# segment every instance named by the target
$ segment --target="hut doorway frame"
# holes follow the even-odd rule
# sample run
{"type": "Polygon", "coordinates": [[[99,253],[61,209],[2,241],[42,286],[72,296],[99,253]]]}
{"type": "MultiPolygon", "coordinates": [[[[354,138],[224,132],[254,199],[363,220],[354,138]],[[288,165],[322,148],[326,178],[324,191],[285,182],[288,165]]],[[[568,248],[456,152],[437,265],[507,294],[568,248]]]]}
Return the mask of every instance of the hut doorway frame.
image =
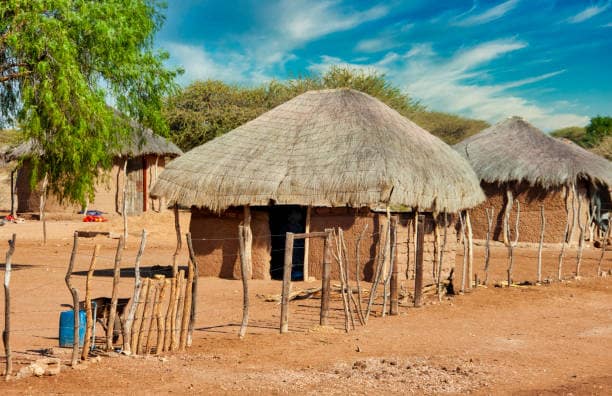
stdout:
{"type": "MultiPolygon", "coordinates": [[[[267,208],[269,219],[269,226],[271,237],[271,255],[269,269],[271,278],[277,280],[282,280],[284,270],[286,238],[288,233],[301,234],[307,232],[308,226],[308,210],[306,206],[294,205],[274,205],[267,208]]],[[[307,254],[306,244],[304,239],[295,239],[293,244],[292,267],[292,280],[305,280],[307,275],[306,271],[307,265],[306,252],[307,254]]]]}

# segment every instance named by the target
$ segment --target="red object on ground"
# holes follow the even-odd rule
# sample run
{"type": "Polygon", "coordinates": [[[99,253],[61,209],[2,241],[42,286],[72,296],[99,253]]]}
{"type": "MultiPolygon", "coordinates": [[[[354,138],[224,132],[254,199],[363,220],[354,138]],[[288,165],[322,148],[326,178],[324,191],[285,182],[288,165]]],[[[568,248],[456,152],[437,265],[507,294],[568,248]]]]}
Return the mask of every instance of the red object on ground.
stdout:
{"type": "Polygon", "coordinates": [[[109,221],[105,218],[101,216],[96,216],[88,215],[83,218],[83,222],[106,222],[109,221]]]}

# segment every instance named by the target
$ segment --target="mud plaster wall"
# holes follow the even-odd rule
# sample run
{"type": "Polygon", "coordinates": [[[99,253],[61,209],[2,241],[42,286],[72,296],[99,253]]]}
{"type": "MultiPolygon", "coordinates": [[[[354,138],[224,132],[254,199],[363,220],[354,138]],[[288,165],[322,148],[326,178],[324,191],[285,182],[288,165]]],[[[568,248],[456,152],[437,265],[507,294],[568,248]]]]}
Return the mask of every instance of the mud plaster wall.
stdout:
{"type": "MultiPolygon", "coordinates": [[[[243,208],[232,208],[219,215],[202,209],[192,208],[192,216],[190,226],[196,255],[198,259],[200,275],[239,279],[240,275],[239,247],[237,238],[239,225],[243,219],[243,208]]],[[[323,231],[327,228],[341,227],[344,232],[349,259],[350,278],[355,281],[355,252],[357,239],[364,227],[368,225],[365,235],[360,244],[360,279],[371,280],[374,270],[374,259],[377,254],[381,228],[387,223],[386,216],[365,210],[357,210],[349,208],[312,208],[311,213],[310,232],[323,231]]],[[[252,258],[254,279],[270,279],[271,244],[268,215],[265,209],[251,208],[252,219],[251,224],[253,236],[252,258]]],[[[413,278],[414,272],[414,230],[411,215],[401,215],[397,235],[398,259],[400,279],[413,278]]],[[[433,220],[431,216],[427,217],[424,252],[424,279],[426,284],[433,282],[434,260],[434,243],[433,220]]],[[[309,276],[317,279],[321,278],[323,258],[324,238],[311,238],[309,250],[309,276]]],[[[449,218],[449,227],[447,231],[447,242],[444,255],[443,272],[446,276],[455,263],[456,243],[456,232],[452,225],[453,221],[449,218]]],[[[338,269],[336,261],[332,259],[332,277],[338,280],[338,269]]],[[[444,231],[440,230],[440,244],[444,231]]]]}
{"type": "MultiPolygon", "coordinates": [[[[89,203],[88,208],[102,211],[108,214],[119,213],[122,208],[122,192],[124,180],[122,159],[116,157],[110,170],[102,173],[95,187],[94,201],[89,203]]],[[[17,213],[39,213],[42,181],[37,188],[32,189],[30,183],[31,167],[28,161],[25,161],[17,172],[16,181],[17,213]]],[[[53,194],[49,194],[45,206],[46,213],[76,213],[82,209],[80,205],[62,204],[53,194]]],[[[148,183],[151,188],[155,176],[154,172],[155,156],[148,156],[146,160],[149,167],[148,183]]],[[[154,208],[159,211],[163,207],[158,200],[148,199],[148,209],[153,204],[154,208]]],[[[163,170],[165,163],[164,157],[159,157],[157,174],[163,170]]]]}
{"type": "MultiPolygon", "coordinates": [[[[530,242],[535,243],[539,242],[541,226],[540,213],[540,205],[544,205],[546,222],[544,242],[551,243],[562,243],[566,222],[565,199],[565,193],[563,188],[547,190],[522,184],[515,187],[514,199],[520,202],[519,242],[530,242]]],[[[486,239],[487,225],[486,208],[493,208],[492,240],[503,241],[502,233],[504,210],[506,202],[506,192],[505,187],[494,184],[482,183],[482,187],[487,197],[485,202],[470,211],[474,239],[486,239]]],[[[583,198],[580,216],[578,216],[578,197],[575,198],[576,214],[571,243],[576,244],[579,238],[578,217],[585,224],[588,215],[589,199],[583,198]]],[[[516,203],[510,217],[511,234],[513,239],[516,215],[516,203]]],[[[570,226],[573,218],[571,207],[572,194],[571,190],[568,199],[570,211],[570,226]]],[[[581,185],[578,192],[584,197],[588,191],[581,185]]]]}

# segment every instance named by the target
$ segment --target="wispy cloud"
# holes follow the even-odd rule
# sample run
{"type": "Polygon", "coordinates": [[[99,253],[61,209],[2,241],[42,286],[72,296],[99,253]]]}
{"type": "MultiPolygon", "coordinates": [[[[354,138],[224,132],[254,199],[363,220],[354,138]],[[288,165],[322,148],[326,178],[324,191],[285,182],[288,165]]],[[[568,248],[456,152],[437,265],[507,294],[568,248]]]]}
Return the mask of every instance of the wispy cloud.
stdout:
{"type": "Polygon", "coordinates": [[[519,2],[519,0],[508,0],[498,5],[488,9],[483,12],[476,14],[471,14],[476,8],[475,4],[467,13],[459,15],[454,24],[460,26],[472,26],[487,23],[493,21],[502,17],[515,8],[519,2]]]}
{"type": "Polygon", "coordinates": [[[571,125],[585,125],[588,121],[588,117],[565,111],[566,107],[559,103],[548,106],[541,106],[518,95],[510,90],[559,76],[565,70],[560,70],[518,80],[495,84],[486,84],[469,82],[485,74],[482,68],[510,53],[526,47],[527,43],[513,39],[489,41],[460,51],[446,59],[440,58],[428,44],[416,45],[404,54],[389,53],[379,61],[369,64],[352,64],[344,62],[339,58],[323,57],[319,63],[311,65],[310,70],[322,72],[334,64],[342,64],[364,70],[373,70],[386,75],[408,93],[433,109],[441,110],[496,122],[512,115],[522,116],[545,130],[550,130],[571,125]]]}
{"type": "Polygon", "coordinates": [[[579,13],[566,20],[570,23],[574,24],[583,22],[596,16],[600,14],[609,8],[610,4],[608,1],[606,4],[600,5],[596,5],[590,6],[585,9],[579,13]]]}
{"type": "Polygon", "coordinates": [[[386,37],[366,39],[359,41],[355,47],[355,51],[371,53],[383,51],[396,47],[399,45],[394,39],[386,37]]]}

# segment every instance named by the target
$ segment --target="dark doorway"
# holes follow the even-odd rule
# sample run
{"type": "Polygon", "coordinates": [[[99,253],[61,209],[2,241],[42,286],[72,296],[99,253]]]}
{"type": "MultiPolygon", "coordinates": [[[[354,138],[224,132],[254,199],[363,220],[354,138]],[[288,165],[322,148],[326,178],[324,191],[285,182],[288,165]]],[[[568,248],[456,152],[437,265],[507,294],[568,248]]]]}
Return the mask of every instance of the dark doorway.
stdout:
{"type": "MultiPolygon", "coordinates": [[[[272,250],[271,255],[270,272],[272,279],[283,279],[284,256],[286,237],[286,232],[301,233],[305,232],[306,212],[306,207],[291,205],[285,205],[283,206],[273,206],[269,208],[269,222],[271,234],[271,244],[272,250]]],[[[292,265],[292,280],[303,280],[304,246],[304,239],[299,239],[294,242],[292,265]]]]}

